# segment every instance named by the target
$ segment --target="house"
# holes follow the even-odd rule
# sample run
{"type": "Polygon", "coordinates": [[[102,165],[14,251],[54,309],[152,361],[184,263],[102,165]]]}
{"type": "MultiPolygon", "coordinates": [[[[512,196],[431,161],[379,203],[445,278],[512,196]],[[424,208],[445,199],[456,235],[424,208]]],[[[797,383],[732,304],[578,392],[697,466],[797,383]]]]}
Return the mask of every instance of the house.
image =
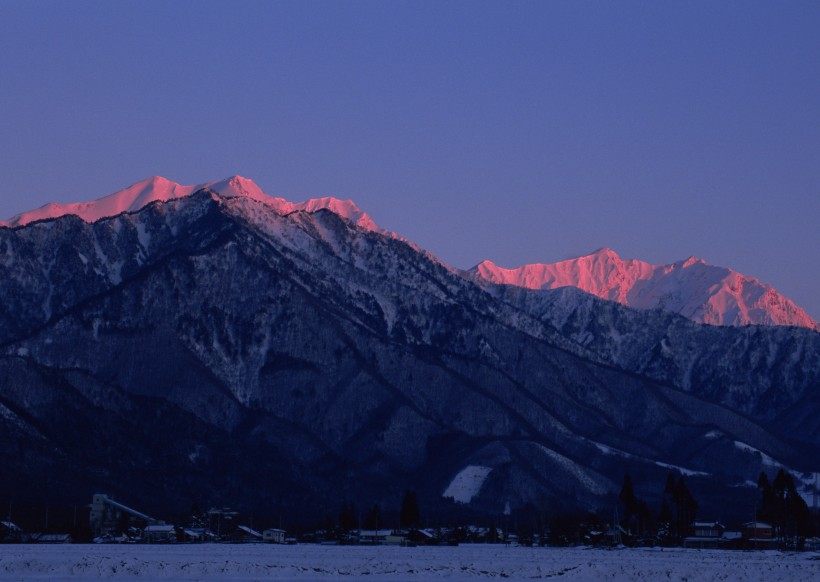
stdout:
{"type": "Polygon", "coordinates": [[[234,543],[259,543],[263,541],[263,534],[245,525],[239,525],[229,534],[228,539],[234,543]]]}
{"type": "Polygon", "coordinates": [[[630,537],[629,532],[617,523],[614,527],[610,527],[597,529],[590,529],[584,536],[585,543],[598,546],[616,546],[623,545],[630,537]]]}
{"type": "Polygon", "coordinates": [[[177,532],[173,525],[159,524],[145,526],[141,540],[147,543],[162,543],[177,542],[177,532]]]}
{"type": "Polygon", "coordinates": [[[696,521],[691,524],[690,528],[693,535],[684,538],[683,542],[683,546],[689,548],[725,548],[735,544],[740,537],[738,532],[727,531],[724,525],[715,521],[696,521]]]}
{"type": "Polygon", "coordinates": [[[10,521],[0,521],[0,532],[20,532],[21,528],[12,522],[10,521]]]}
{"type": "Polygon", "coordinates": [[[271,528],[263,531],[262,536],[263,541],[267,543],[271,543],[284,544],[286,539],[286,531],[282,529],[271,528]]]}
{"type": "Polygon", "coordinates": [[[0,521],[0,541],[5,542],[18,542],[23,541],[23,534],[22,529],[11,521],[0,521]]]}
{"type": "Polygon", "coordinates": [[[430,530],[414,529],[409,529],[407,536],[407,540],[418,545],[434,545],[438,543],[438,540],[434,534],[430,530]]]}
{"type": "Polygon", "coordinates": [[[773,526],[764,522],[754,521],[743,524],[742,536],[743,546],[747,548],[773,548],[777,546],[779,542],[774,535],[773,526]]]}
{"type": "Polygon", "coordinates": [[[743,535],[744,539],[753,540],[771,540],[773,537],[773,526],[764,522],[755,521],[743,524],[743,535]]]}
{"type": "Polygon", "coordinates": [[[208,529],[203,527],[188,527],[182,529],[182,537],[185,542],[195,543],[204,542],[213,542],[218,541],[219,537],[214,533],[208,529]]]}
{"type": "Polygon", "coordinates": [[[383,544],[386,545],[398,545],[402,546],[406,545],[407,538],[407,534],[403,532],[397,531],[393,531],[385,537],[383,544]]]}
{"type": "Polygon", "coordinates": [[[73,539],[71,535],[67,533],[56,534],[46,533],[42,533],[40,534],[36,534],[32,537],[32,541],[36,541],[38,543],[73,543],[73,539]]]}
{"type": "Polygon", "coordinates": [[[704,521],[697,521],[692,523],[690,527],[694,537],[709,538],[720,538],[725,528],[723,525],[718,522],[704,521]]]}
{"type": "Polygon", "coordinates": [[[359,532],[358,539],[359,543],[363,544],[380,545],[385,543],[388,536],[392,534],[392,530],[360,530],[359,532]]]}

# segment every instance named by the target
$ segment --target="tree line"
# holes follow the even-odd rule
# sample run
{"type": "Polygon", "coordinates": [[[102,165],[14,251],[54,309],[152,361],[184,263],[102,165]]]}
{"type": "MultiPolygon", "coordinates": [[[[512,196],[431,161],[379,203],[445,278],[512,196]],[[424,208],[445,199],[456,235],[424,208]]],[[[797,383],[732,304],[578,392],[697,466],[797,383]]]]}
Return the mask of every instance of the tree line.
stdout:
{"type": "MultiPolygon", "coordinates": [[[[690,526],[698,517],[698,503],[687,487],[684,476],[670,473],[667,477],[661,500],[660,510],[655,521],[647,504],[636,496],[630,474],[625,475],[619,498],[623,514],[621,526],[640,535],[645,535],[657,527],[657,536],[660,542],[678,543],[690,533],[690,526]]],[[[807,504],[797,490],[794,478],[790,473],[781,468],[771,483],[765,472],[761,472],[758,481],[758,492],[755,507],[755,520],[769,524],[773,527],[775,537],[784,540],[796,537],[804,537],[813,534],[812,514],[807,504]]]]}

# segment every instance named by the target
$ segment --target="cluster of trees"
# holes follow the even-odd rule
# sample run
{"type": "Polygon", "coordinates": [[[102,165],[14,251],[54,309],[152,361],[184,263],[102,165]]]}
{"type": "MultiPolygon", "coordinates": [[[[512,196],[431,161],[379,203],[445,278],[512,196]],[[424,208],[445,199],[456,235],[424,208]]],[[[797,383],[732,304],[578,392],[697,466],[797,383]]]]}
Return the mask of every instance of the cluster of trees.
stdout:
{"type": "MultiPolygon", "coordinates": [[[[376,503],[361,517],[353,503],[347,503],[342,508],[339,514],[338,521],[339,528],[344,531],[350,531],[358,529],[373,530],[381,529],[389,525],[384,522],[380,506],[376,503]]],[[[404,495],[399,513],[399,525],[403,528],[419,527],[421,523],[417,494],[411,490],[407,490],[404,495]]]]}
{"type": "MultiPolygon", "coordinates": [[[[0,504],[0,521],[12,523],[28,532],[49,533],[69,533],[74,540],[85,540],[91,538],[91,529],[89,523],[89,505],[80,503],[74,504],[60,504],[21,502],[14,502],[8,501],[0,504]]],[[[2,542],[2,535],[0,535],[0,542],[2,542]]]]}
{"type": "MultiPolygon", "coordinates": [[[[687,487],[684,476],[670,473],[667,477],[661,500],[660,510],[656,520],[647,504],[636,496],[630,474],[625,475],[619,497],[621,512],[620,526],[637,535],[656,533],[659,543],[676,543],[689,534],[690,526],[698,517],[698,503],[687,487]]],[[[758,481],[758,499],[756,507],[756,519],[774,526],[775,536],[784,539],[812,535],[813,519],[810,509],[797,490],[793,476],[781,468],[772,483],[762,471],[758,481]]]]}
{"type": "Polygon", "coordinates": [[[646,502],[640,499],[635,495],[631,476],[626,473],[619,496],[622,512],[621,526],[628,531],[637,535],[645,535],[649,533],[657,536],[659,543],[676,543],[686,536],[690,525],[697,518],[698,503],[689,490],[683,475],[677,476],[673,473],[669,473],[662,494],[660,510],[656,520],[646,502]]]}
{"type": "Polygon", "coordinates": [[[761,472],[758,482],[759,497],[756,514],[758,520],[768,523],[774,527],[775,535],[782,539],[805,536],[810,534],[812,518],[809,507],[797,491],[793,476],[781,468],[771,484],[765,473],[761,472]]]}
{"type": "MultiPolygon", "coordinates": [[[[698,519],[699,503],[688,487],[686,476],[670,471],[660,492],[660,504],[653,510],[649,503],[637,496],[631,475],[626,474],[618,497],[617,513],[613,516],[612,508],[597,513],[559,513],[539,509],[532,504],[519,508],[510,516],[499,517],[489,523],[494,534],[491,538],[501,537],[495,528],[496,523],[502,526],[510,533],[517,533],[520,540],[538,540],[541,544],[559,545],[583,543],[596,535],[600,535],[617,523],[624,530],[625,542],[671,545],[680,544],[684,538],[691,534],[691,524],[698,519]]],[[[794,478],[781,468],[772,482],[762,472],[758,485],[757,519],[775,527],[775,535],[781,539],[812,535],[817,526],[818,516],[813,516],[807,505],[797,491],[794,478]]],[[[363,512],[358,512],[353,504],[343,506],[337,522],[340,530],[393,528],[399,525],[403,528],[422,527],[422,522],[416,493],[409,490],[405,492],[397,517],[395,511],[388,513],[389,523],[384,522],[382,509],[377,504],[363,512]]],[[[335,524],[328,523],[328,529],[335,528],[335,524]]]]}

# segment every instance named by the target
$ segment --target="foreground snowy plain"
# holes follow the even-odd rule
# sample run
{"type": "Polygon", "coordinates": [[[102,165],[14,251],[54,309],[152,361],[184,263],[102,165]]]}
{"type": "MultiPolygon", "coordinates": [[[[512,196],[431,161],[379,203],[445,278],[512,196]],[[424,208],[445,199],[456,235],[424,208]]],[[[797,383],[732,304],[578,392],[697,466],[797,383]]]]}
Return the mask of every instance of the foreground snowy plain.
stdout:
{"type": "Polygon", "coordinates": [[[217,579],[241,581],[264,580],[319,580],[340,576],[350,579],[405,580],[470,580],[480,578],[501,578],[527,580],[560,576],[564,580],[594,581],[671,580],[691,582],[713,580],[784,582],[820,580],[820,557],[817,553],[749,552],[708,550],[650,549],[529,548],[482,545],[466,545],[458,547],[384,547],[297,545],[293,546],[208,544],[204,545],[0,545],[0,580],[91,580],[111,578],[180,581],[217,579]]]}

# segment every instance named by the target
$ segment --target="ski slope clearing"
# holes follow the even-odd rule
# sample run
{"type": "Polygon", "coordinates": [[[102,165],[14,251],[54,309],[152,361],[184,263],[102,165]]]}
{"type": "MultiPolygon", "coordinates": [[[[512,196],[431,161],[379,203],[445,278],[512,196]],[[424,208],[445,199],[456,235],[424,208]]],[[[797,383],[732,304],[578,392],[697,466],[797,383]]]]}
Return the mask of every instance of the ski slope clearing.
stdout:
{"type": "Polygon", "coordinates": [[[528,548],[480,545],[453,547],[387,547],[299,545],[293,546],[208,544],[204,545],[70,545],[60,546],[10,545],[0,546],[0,580],[53,580],[142,579],[180,581],[213,579],[245,581],[278,579],[283,580],[320,580],[340,576],[350,579],[405,580],[470,580],[479,578],[538,579],[560,576],[562,580],[602,581],[653,580],[686,580],[690,582],[720,580],[772,582],[819,579],[820,557],[817,553],[745,552],[711,550],[651,549],[528,548]]]}

